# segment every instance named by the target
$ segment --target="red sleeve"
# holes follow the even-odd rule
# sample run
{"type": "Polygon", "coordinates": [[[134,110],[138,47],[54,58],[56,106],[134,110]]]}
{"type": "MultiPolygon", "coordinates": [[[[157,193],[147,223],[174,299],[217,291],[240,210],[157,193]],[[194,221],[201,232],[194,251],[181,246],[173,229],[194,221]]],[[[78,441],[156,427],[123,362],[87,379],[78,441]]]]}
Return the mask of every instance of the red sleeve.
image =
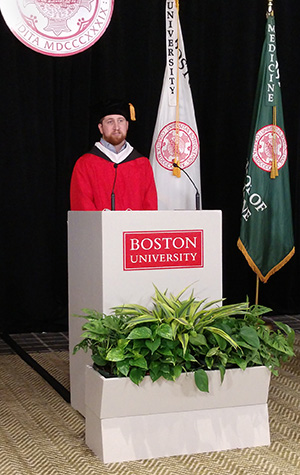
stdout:
{"type": "Polygon", "coordinates": [[[157,210],[158,206],[157,199],[157,193],[153,172],[152,167],[149,160],[147,158],[146,175],[146,179],[145,181],[146,187],[143,205],[143,209],[146,210],[157,210]]]}
{"type": "Polygon", "coordinates": [[[72,174],[70,192],[70,198],[71,210],[76,211],[95,211],[97,210],[94,203],[92,187],[88,170],[85,165],[84,160],[83,162],[80,158],[76,163],[72,174]]]}

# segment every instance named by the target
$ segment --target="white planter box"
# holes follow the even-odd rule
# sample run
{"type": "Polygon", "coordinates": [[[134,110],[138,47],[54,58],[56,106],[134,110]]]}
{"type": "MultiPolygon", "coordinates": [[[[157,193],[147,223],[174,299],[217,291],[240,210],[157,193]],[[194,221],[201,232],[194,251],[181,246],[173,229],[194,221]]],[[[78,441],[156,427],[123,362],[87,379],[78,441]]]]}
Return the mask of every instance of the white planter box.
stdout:
{"type": "Polygon", "coordinates": [[[270,371],[264,367],[249,368],[245,371],[238,369],[230,369],[226,371],[224,380],[221,385],[219,371],[208,371],[210,393],[200,392],[195,385],[193,374],[182,374],[176,382],[169,382],[162,378],[154,383],[147,376],[138,387],[127,378],[114,378],[106,379],[88,365],[86,371],[86,443],[101,460],[106,463],[222,450],[269,445],[270,439],[267,400],[270,380],[270,371]]]}

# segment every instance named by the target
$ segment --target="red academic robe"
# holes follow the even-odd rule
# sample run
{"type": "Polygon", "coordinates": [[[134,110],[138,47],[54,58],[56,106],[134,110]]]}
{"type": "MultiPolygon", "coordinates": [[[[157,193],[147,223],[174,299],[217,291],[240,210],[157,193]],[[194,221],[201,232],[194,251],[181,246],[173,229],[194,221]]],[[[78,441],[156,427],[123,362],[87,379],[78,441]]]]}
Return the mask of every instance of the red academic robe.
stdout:
{"type": "Polygon", "coordinates": [[[115,196],[115,210],[157,210],[157,195],[152,168],[148,159],[142,156],[134,149],[130,154],[123,162],[116,164],[109,159],[104,153],[94,146],[90,153],[85,154],[76,161],[72,175],[70,192],[71,206],[71,210],[100,211],[104,209],[111,209],[111,196],[113,191],[115,196]]]}

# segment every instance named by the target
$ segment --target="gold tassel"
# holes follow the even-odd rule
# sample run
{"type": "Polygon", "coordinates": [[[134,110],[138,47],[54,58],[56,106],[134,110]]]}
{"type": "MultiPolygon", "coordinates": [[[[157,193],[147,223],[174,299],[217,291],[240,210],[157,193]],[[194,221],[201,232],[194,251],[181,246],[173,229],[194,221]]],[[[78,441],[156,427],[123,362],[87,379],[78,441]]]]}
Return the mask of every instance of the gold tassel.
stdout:
{"type": "MultiPolygon", "coordinates": [[[[175,143],[174,158],[173,163],[178,164],[176,165],[180,166],[180,162],[179,143],[179,122],[180,121],[176,120],[175,137],[175,143]]],[[[176,167],[173,167],[173,175],[180,179],[181,176],[181,172],[180,168],[176,167]]]]}
{"type": "MultiPolygon", "coordinates": [[[[182,177],[181,176],[181,172],[180,168],[176,167],[173,167],[173,175],[177,177],[178,178],[182,177]]],[[[179,161],[176,157],[173,161],[174,164],[175,162],[178,166],[180,163],[179,161]]]]}
{"type": "Polygon", "coordinates": [[[129,102],[130,113],[130,117],[131,121],[136,121],[135,109],[133,105],[130,103],[129,102]]]}
{"type": "Polygon", "coordinates": [[[278,170],[276,157],[274,157],[272,161],[272,165],[270,175],[271,179],[275,179],[278,175],[278,170]]]}

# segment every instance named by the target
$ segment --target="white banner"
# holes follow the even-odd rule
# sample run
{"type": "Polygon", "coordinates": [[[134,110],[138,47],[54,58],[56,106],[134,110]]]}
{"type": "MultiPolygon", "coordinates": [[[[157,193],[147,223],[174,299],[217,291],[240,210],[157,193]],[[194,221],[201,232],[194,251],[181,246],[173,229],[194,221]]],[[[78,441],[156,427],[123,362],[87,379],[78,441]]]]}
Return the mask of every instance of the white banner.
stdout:
{"type": "Polygon", "coordinates": [[[150,160],[153,168],[158,194],[158,205],[160,210],[185,209],[196,209],[196,192],[199,196],[198,202],[201,208],[200,171],[200,153],[198,133],[189,81],[189,76],[179,18],[175,0],[166,0],[166,45],[167,61],[160,101],[150,154],[150,160]],[[182,170],[180,178],[173,174],[174,167],[173,163],[175,159],[182,170]]]}

